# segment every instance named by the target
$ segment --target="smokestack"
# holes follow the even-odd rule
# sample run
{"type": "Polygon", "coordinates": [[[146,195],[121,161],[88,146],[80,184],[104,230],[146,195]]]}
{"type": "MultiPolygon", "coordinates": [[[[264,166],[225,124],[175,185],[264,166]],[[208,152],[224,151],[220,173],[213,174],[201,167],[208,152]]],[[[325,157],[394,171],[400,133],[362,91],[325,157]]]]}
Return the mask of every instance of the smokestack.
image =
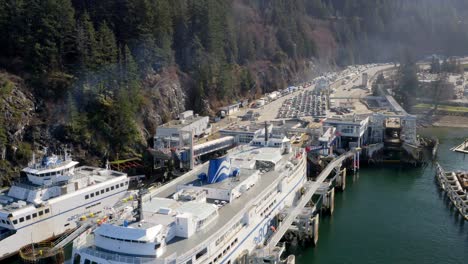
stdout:
{"type": "Polygon", "coordinates": [[[268,125],[266,121],[265,122],[265,145],[267,145],[268,139],[268,125]]]}

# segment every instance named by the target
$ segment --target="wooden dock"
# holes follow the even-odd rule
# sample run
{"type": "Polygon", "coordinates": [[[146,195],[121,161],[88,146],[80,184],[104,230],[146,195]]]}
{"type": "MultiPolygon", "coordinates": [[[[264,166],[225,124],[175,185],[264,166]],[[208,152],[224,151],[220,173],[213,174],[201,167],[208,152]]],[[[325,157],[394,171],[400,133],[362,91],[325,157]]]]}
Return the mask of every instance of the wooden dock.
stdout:
{"type": "Polygon", "coordinates": [[[465,139],[463,143],[451,149],[453,151],[461,153],[468,154],[468,139],[465,139]]]}
{"type": "Polygon", "coordinates": [[[437,167],[436,178],[442,190],[444,190],[454,206],[464,218],[464,219],[468,221],[468,171],[462,172],[446,172],[437,162],[437,167]]]}

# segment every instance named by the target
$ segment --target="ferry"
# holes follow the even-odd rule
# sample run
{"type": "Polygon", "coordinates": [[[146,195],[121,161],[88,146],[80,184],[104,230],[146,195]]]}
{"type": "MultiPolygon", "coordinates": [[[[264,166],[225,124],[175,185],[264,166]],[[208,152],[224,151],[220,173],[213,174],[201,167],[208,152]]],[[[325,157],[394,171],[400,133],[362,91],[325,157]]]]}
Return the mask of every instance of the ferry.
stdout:
{"type": "Polygon", "coordinates": [[[128,188],[129,180],[126,174],[108,169],[86,166],[76,167],[79,163],[72,160],[70,155],[66,152],[62,155],[45,155],[39,162],[32,161],[29,166],[22,170],[24,176],[10,187],[0,192],[0,260],[15,254],[24,246],[57,237],[64,233],[77,227],[77,223],[80,217],[92,213],[96,214],[113,205],[124,196],[128,188]]]}
{"type": "Polygon", "coordinates": [[[127,263],[139,263],[228,264],[242,261],[258,247],[263,246],[274,233],[278,225],[275,215],[292,206],[301,198],[301,191],[306,182],[306,152],[300,148],[293,148],[289,139],[283,135],[267,133],[254,138],[249,145],[238,146],[224,156],[212,160],[179,177],[142,197],[143,201],[139,207],[139,217],[104,224],[93,230],[83,233],[73,241],[72,262],[77,264],[104,263],[120,264],[127,263]]]}

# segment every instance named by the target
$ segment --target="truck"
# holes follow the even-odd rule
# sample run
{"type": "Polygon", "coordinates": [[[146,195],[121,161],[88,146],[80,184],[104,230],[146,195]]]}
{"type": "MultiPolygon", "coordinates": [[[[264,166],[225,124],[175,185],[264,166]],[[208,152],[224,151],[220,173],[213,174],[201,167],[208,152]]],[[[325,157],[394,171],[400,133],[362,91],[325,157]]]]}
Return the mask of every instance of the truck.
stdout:
{"type": "Polygon", "coordinates": [[[221,118],[225,118],[226,116],[226,111],[225,110],[221,110],[219,114],[219,115],[221,118]]]}

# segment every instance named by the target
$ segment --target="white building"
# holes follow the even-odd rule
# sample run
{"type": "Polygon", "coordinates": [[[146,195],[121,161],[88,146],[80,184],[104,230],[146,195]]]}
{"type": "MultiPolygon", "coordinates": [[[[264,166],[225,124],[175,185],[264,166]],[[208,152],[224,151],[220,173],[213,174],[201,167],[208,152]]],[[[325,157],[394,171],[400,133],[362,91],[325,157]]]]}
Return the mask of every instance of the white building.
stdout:
{"type": "MultiPolygon", "coordinates": [[[[244,126],[232,125],[226,128],[219,131],[222,137],[229,136],[233,136],[238,144],[249,144],[255,137],[264,133],[265,128],[265,124],[255,123],[251,123],[251,124],[244,126]]],[[[273,128],[273,124],[268,124],[268,131],[271,132],[273,128]]]]}
{"type": "Polygon", "coordinates": [[[369,116],[362,117],[355,115],[348,116],[341,116],[330,118],[325,120],[323,124],[324,127],[336,127],[336,135],[340,137],[338,139],[339,141],[338,146],[342,148],[351,148],[360,146],[363,144],[367,143],[367,132],[369,124],[369,116]]]}
{"type": "Polygon", "coordinates": [[[237,103],[224,107],[220,108],[220,111],[224,111],[225,115],[228,116],[233,114],[239,111],[241,106],[241,103],[237,103]]]}
{"type": "Polygon", "coordinates": [[[178,120],[172,120],[158,127],[154,139],[154,145],[156,149],[164,148],[177,147],[179,146],[182,140],[188,140],[189,134],[191,132],[193,132],[193,136],[196,137],[211,133],[211,127],[208,116],[199,116],[198,114],[194,114],[192,110],[186,111],[180,114],[178,120]]]}

